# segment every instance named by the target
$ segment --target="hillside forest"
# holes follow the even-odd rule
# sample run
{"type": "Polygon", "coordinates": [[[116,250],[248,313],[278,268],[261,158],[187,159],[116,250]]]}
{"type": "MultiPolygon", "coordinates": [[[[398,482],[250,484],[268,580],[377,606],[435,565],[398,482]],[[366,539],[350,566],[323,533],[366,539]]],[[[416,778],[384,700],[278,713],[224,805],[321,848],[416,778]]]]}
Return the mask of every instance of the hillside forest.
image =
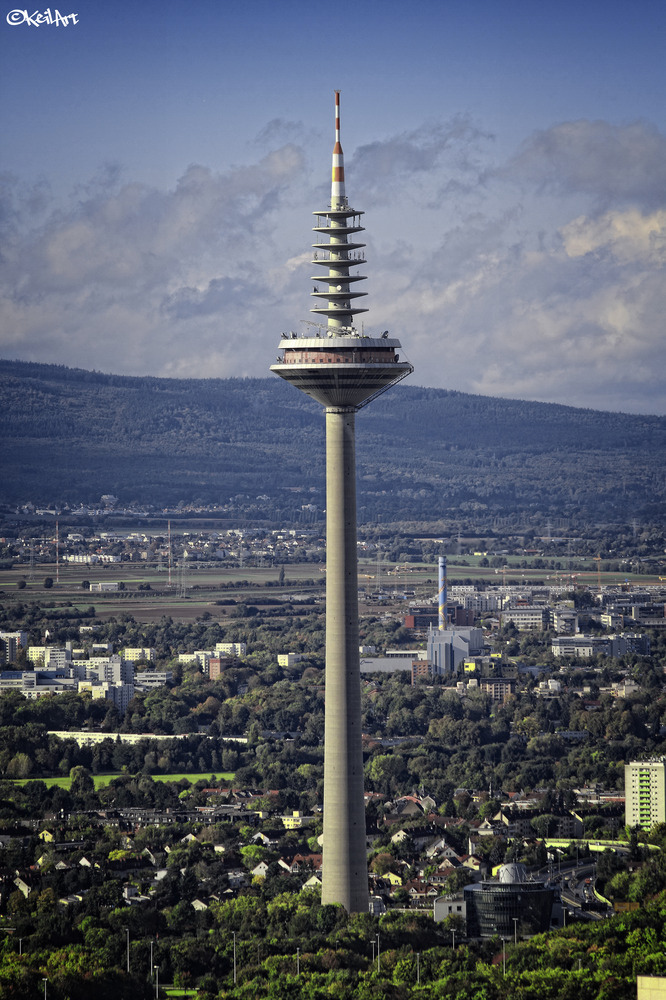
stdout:
{"type": "MultiPolygon", "coordinates": [[[[2,498],[6,503],[69,504],[96,503],[102,494],[116,495],[123,506],[212,505],[257,519],[283,521],[295,518],[306,501],[324,509],[324,424],[322,408],[278,379],[170,379],[117,376],[51,365],[0,361],[0,388],[4,402],[0,459],[13,473],[3,481],[2,498]]],[[[402,384],[357,415],[359,522],[473,517],[479,528],[502,519],[523,522],[532,517],[599,522],[660,521],[666,496],[666,470],[660,461],[666,442],[666,418],[605,412],[524,401],[493,398],[402,384]]]]}

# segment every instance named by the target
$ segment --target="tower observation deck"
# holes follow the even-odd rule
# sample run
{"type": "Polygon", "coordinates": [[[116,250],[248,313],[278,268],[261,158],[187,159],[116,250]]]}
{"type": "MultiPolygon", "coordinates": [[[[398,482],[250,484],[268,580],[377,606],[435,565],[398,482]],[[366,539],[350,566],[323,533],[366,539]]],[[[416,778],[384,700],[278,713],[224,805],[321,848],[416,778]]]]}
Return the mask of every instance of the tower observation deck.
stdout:
{"type": "Polygon", "coordinates": [[[318,335],[284,334],[280,342],[278,362],[269,369],[322,404],[326,411],[326,529],[327,539],[324,788],[322,903],[341,903],[350,913],[368,910],[368,889],[362,748],[358,620],[358,581],[356,516],[355,411],[414,371],[411,364],[399,358],[400,342],[386,332],[368,337],[354,326],[355,315],[368,311],[355,303],[365,295],[357,286],[366,277],[355,272],[365,261],[355,235],[364,231],[359,222],[363,213],[350,207],[345,192],[344,164],[340,136],[340,103],[338,90],[335,94],[335,142],[332,161],[331,201],[329,207],[315,212],[320,242],[315,243],[312,264],[322,270],[313,277],[315,306],[310,311],[327,322],[318,326],[318,335]]]}
{"type": "Polygon", "coordinates": [[[340,141],[340,115],[339,92],[335,91],[335,143],[333,153],[330,206],[313,213],[317,222],[312,230],[327,240],[313,244],[314,253],[312,264],[322,270],[310,278],[315,284],[311,295],[318,302],[310,311],[324,320],[317,335],[301,337],[293,333],[283,335],[279,345],[280,357],[271,370],[324,405],[358,408],[412,372],[413,366],[399,357],[400,342],[384,332],[373,337],[359,333],[354,324],[354,317],[368,310],[355,304],[368,293],[358,290],[358,283],[367,279],[356,271],[365,261],[362,251],[365,245],[355,240],[356,234],[365,231],[359,222],[364,213],[350,207],[345,192],[343,152],[340,141]]]}

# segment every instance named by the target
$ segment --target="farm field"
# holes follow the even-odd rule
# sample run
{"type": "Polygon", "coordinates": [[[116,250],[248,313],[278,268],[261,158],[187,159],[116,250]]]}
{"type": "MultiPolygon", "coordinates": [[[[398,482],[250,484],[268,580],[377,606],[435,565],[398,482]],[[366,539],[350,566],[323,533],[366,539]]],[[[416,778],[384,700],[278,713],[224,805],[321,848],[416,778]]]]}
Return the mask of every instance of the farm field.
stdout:
{"type": "MultiPolygon", "coordinates": [[[[246,567],[194,566],[183,579],[174,574],[169,588],[167,572],[158,572],[156,567],[126,562],[104,566],[61,565],[56,573],[56,564],[38,564],[31,573],[26,565],[0,570],[0,592],[8,609],[12,603],[36,602],[42,605],[85,611],[93,605],[97,619],[105,620],[129,614],[143,623],[157,622],[166,616],[185,623],[193,622],[206,612],[218,619],[235,616],[237,603],[261,604],[263,598],[282,600],[325,597],[325,565],[312,563],[291,564],[284,566],[284,585],[279,585],[277,567],[246,567]],[[122,583],[124,590],[109,592],[92,592],[82,586],[84,582],[122,583]],[[44,588],[44,580],[48,577],[54,581],[52,588],[44,588]]],[[[474,579],[497,585],[534,581],[594,587],[627,582],[635,584],[658,584],[659,576],[621,572],[598,572],[593,559],[584,561],[590,567],[574,573],[521,565],[526,560],[509,556],[503,569],[480,565],[484,557],[466,555],[462,564],[449,555],[447,570],[449,584],[474,579]]],[[[377,591],[396,592],[413,591],[412,600],[417,601],[431,598],[437,583],[436,563],[382,563],[378,574],[376,560],[360,559],[358,571],[360,598],[377,591]]]]}
{"type": "Polygon", "coordinates": [[[159,621],[164,615],[185,623],[193,622],[206,612],[220,618],[235,614],[235,603],[252,603],[264,596],[272,598],[311,597],[324,592],[325,576],[318,565],[308,563],[285,566],[285,585],[277,586],[278,570],[274,567],[234,567],[205,566],[192,568],[183,579],[174,572],[170,588],[167,572],[159,573],[156,568],[128,562],[103,566],[61,564],[57,573],[55,564],[40,564],[33,569],[32,580],[27,565],[0,570],[0,591],[7,606],[12,602],[37,602],[42,606],[69,607],[83,612],[94,605],[96,618],[103,620],[129,614],[138,620],[147,623],[159,621]],[[124,589],[110,592],[91,592],[83,582],[122,583],[124,589]],[[53,579],[53,586],[47,589],[43,585],[46,578],[53,579]],[[18,585],[23,579],[26,585],[20,590],[18,585]]]}

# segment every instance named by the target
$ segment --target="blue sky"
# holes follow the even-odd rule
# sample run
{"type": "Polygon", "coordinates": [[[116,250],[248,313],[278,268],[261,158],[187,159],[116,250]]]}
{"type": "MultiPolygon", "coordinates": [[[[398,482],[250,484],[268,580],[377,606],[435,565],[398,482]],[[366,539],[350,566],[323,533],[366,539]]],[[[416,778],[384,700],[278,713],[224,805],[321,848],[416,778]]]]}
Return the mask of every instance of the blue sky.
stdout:
{"type": "Polygon", "coordinates": [[[666,215],[666,7],[661,3],[529,3],[516,0],[393,3],[225,2],[84,2],[57,10],[77,14],[77,24],[8,24],[9,2],[0,15],[0,117],[4,252],[0,284],[0,356],[126,373],[174,376],[264,376],[273,360],[280,334],[309,318],[311,212],[326,204],[333,136],[333,89],[342,91],[342,137],[350,202],[366,212],[368,332],[390,328],[415,366],[415,384],[631,412],[665,413],[666,215]]]}

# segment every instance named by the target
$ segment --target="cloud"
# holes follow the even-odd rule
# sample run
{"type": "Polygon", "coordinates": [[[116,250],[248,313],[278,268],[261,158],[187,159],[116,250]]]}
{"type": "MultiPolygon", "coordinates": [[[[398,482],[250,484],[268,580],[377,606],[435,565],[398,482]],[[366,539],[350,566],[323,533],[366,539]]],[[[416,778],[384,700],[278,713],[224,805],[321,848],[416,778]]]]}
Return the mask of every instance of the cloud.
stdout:
{"type": "Polygon", "coordinates": [[[306,127],[303,122],[276,118],[267,123],[259,132],[253,140],[253,144],[262,149],[271,149],[288,145],[295,145],[306,149],[315,139],[316,135],[315,131],[306,127]]]}
{"type": "MultiPolygon", "coordinates": [[[[414,383],[508,397],[523,397],[635,412],[662,412],[666,409],[665,282],[666,185],[660,156],[666,139],[644,123],[621,127],[601,122],[567,122],[535,134],[498,170],[492,162],[491,137],[465,119],[431,124],[360,147],[347,158],[347,188],[354,205],[373,208],[367,217],[366,333],[388,329],[402,340],[404,354],[415,364],[414,383]]],[[[244,165],[219,174],[200,164],[186,168],[172,191],[131,182],[112,164],[76,188],[69,204],[55,203],[46,182],[28,189],[15,178],[3,179],[3,264],[0,280],[0,354],[124,373],[201,377],[266,375],[282,330],[299,330],[311,307],[311,210],[324,201],[324,184],[315,188],[303,149],[293,143],[299,125],[272,121],[262,133],[265,141],[291,140],[244,165]]],[[[316,181],[328,174],[328,162],[317,167],[316,181]]]]}
{"type": "Polygon", "coordinates": [[[114,371],[158,374],[186,358],[192,373],[232,375],[248,367],[247,338],[261,311],[271,311],[274,281],[263,276],[266,253],[278,261],[284,254],[283,247],[271,250],[282,202],[304,174],[303,152],[291,145],[273,151],[255,163],[219,174],[197,164],[186,168],[173,190],[165,191],[134,183],[121,184],[117,171],[104,172],[89,184],[79,185],[66,208],[51,201],[45,211],[43,191],[38,207],[35,191],[26,191],[12,178],[5,178],[5,248],[0,300],[3,354],[35,360],[59,362],[114,371]],[[213,357],[219,367],[206,370],[213,357]]]}
{"type": "Polygon", "coordinates": [[[608,212],[596,219],[583,216],[574,219],[561,230],[565,251],[572,258],[591,253],[609,253],[618,261],[627,262],[666,263],[666,208],[646,215],[635,209],[630,210],[608,212]]]}
{"type": "Polygon", "coordinates": [[[459,116],[446,123],[430,123],[413,130],[360,146],[346,164],[346,172],[353,180],[354,188],[367,204],[382,204],[391,199],[397,190],[401,191],[404,198],[413,198],[414,185],[435,185],[438,190],[442,181],[439,172],[445,162],[447,167],[446,186],[459,184],[467,190],[480,181],[482,173],[476,151],[493,137],[488,133],[484,132],[465,116],[459,116]]]}
{"type": "Polygon", "coordinates": [[[549,190],[563,194],[582,193],[591,196],[597,206],[634,204],[650,210],[663,204],[666,187],[666,137],[650,124],[642,121],[620,126],[601,121],[578,120],[556,124],[546,130],[535,132],[524,144],[507,166],[506,174],[535,185],[542,190],[549,190]]]}
{"type": "MultiPolygon", "coordinates": [[[[416,367],[414,380],[481,393],[639,412],[666,412],[666,347],[662,320],[666,307],[666,284],[663,280],[666,215],[666,187],[652,176],[663,177],[665,137],[644,124],[620,128],[597,122],[575,122],[535,134],[500,170],[483,170],[483,198],[461,196],[459,221],[450,221],[437,243],[424,246],[415,238],[382,257],[381,283],[371,302],[373,316],[402,338],[403,348],[416,367]]],[[[441,216],[432,210],[433,228],[441,216]]]]}
{"type": "MultiPolygon", "coordinates": [[[[425,255],[416,242],[383,259],[378,320],[402,338],[406,353],[416,366],[414,380],[486,394],[640,412],[666,411],[666,349],[662,319],[666,310],[665,255],[666,209],[626,207],[626,193],[639,187],[628,179],[614,206],[598,210],[609,201],[610,185],[601,177],[599,189],[584,198],[569,175],[555,191],[527,185],[524,171],[518,171],[523,198],[507,201],[513,160],[500,172],[489,171],[485,211],[472,210],[460,224],[451,226],[425,255]],[[588,213],[571,217],[571,193],[577,205],[587,202],[588,213]],[[531,210],[536,201],[539,212],[538,226],[531,210]]],[[[645,147],[648,162],[653,162],[650,142],[645,147]]],[[[645,174],[637,164],[634,175],[645,174]]],[[[587,172],[579,164],[578,177],[587,172]]]]}

